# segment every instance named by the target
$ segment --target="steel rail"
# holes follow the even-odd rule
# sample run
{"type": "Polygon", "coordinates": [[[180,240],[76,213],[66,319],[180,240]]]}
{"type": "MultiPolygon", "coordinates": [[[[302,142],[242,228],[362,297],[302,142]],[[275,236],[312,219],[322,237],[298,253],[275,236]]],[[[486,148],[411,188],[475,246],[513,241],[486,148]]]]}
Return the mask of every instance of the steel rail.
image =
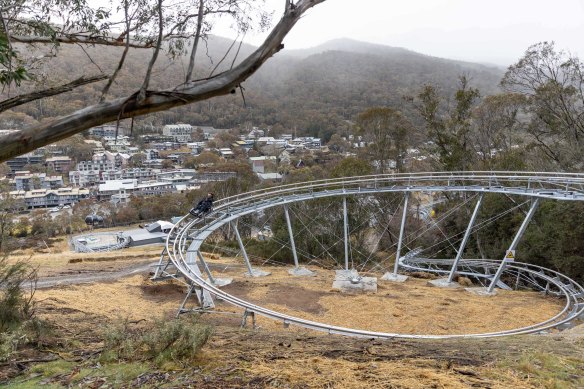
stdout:
{"type": "MultiPolygon", "coordinates": [[[[484,193],[502,193],[559,200],[584,201],[584,174],[561,173],[495,172],[447,172],[443,173],[427,173],[399,174],[353,177],[284,185],[250,192],[229,197],[216,202],[215,209],[208,222],[184,216],[173,228],[166,243],[169,259],[185,279],[229,303],[244,309],[282,322],[286,325],[293,324],[321,331],[352,336],[383,338],[422,338],[491,337],[533,333],[550,329],[567,322],[584,312],[584,304],[580,303],[575,293],[570,292],[567,286],[580,291],[580,295],[584,296],[584,289],[568,277],[549,269],[521,263],[514,263],[508,267],[513,272],[524,272],[557,288],[566,301],[562,310],[553,317],[542,322],[521,328],[488,333],[433,335],[404,334],[368,331],[325,324],[295,317],[277,312],[246,301],[226,293],[207,281],[190,267],[185,257],[186,252],[199,250],[201,244],[211,233],[223,225],[244,215],[263,209],[304,200],[324,197],[393,192],[407,192],[462,191],[484,193]],[[540,188],[532,188],[535,182],[540,188]],[[544,273],[551,272],[553,277],[544,273]],[[187,247],[188,240],[192,241],[187,247]],[[580,188],[574,189],[577,184],[580,188]]],[[[497,261],[483,261],[482,266],[497,264],[497,261]]]]}

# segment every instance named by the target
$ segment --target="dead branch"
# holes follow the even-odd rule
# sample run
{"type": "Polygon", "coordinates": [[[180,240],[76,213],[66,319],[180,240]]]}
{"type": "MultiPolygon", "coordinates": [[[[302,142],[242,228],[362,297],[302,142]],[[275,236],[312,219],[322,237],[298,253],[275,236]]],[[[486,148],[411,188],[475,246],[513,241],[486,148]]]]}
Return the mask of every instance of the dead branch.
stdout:
{"type": "Polygon", "coordinates": [[[71,91],[75,88],[84,85],[100,81],[106,79],[107,75],[96,75],[98,76],[82,77],[66,84],[43,90],[17,96],[0,102],[0,112],[2,112],[20,105],[36,100],[60,94],[71,91]]]}
{"type": "Polygon", "coordinates": [[[116,69],[109,79],[107,83],[103,89],[100,98],[100,102],[104,101],[111,86],[114,82],[118,74],[121,70],[125,61],[128,52],[130,47],[130,41],[129,37],[130,29],[130,17],[128,13],[129,5],[128,0],[124,0],[124,10],[126,29],[127,36],[124,50],[120,58],[118,65],[116,69]]]}
{"type": "MultiPolygon", "coordinates": [[[[11,35],[10,37],[13,43],[36,44],[34,43],[43,44],[52,44],[56,43],[71,44],[84,44],[93,45],[116,46],[120,47],[125,45],[124,39],[116,39],[99,36],[66,35],[54,37],[30,36],[11,35]]],[[[129,43],[129,47],[134,48],[154,48],[154,41],[148,41],[144,43],[129,43]]]]}
{"type": "Polygon", "coordinates": [[[185,82],[188,82],[192,80],[192,75],[194,68],[195,58],[197,50],[198,44],[200,38],[203,21],[203,14],[204,0],[199,0],[199,10],[197,22],[197,27],[190,58],[186,77],[185,82]]]}
{"type": "Polygon", "coordinates": [[[158,7],[157,7],[159,27],[158,36],[155,49],[148,66],[146,75],[142,86],[139,91],[138,96],[138,102],[142,102],[146,97],[146,91],[149,85],[150,80],[153,68],[156,61],[161,48],[163,38],[164,18],[163,19],[162,4],[163,0],[158,0],[158,7]]]}
{"type": "Polygon", "coordinates": [[[307,10],[326,0],[300,0],[296,5],[293,12],[286,12],[270,33],[262,45],[234,68],[210,78],[192,81],[179,86],[171,90],[161,91],[146,91],[145,99],[139,103],[137,96],[137,92],[129,96],[90,106],[48,123],[44,123],[32,126],[17,132],[13,132],[0,137],[0,162],[68,137],[92,127],[117,120],[119,114],[123,110],[122,118],[129,118],[169,109],[175,107],[209,99],[214,97],[228,94],[254,73],[272,56],[283,48],[282,41],[289,32],[307,10]]]}

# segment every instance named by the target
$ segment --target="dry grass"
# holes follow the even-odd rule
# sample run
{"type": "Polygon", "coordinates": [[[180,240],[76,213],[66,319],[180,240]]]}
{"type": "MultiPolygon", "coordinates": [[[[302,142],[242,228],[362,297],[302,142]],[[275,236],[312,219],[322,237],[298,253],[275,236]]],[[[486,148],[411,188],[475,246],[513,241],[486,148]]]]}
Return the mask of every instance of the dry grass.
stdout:
{"type": "MultiPolygon", "coordinates": [[[[502,340],[451,341],[443,343],[388,341],[369,347],[365,341],[330,336],[295,327],[283,331],[281,323],[258,317],[259,332],[239,331],[240,316],[211,315],[203,318],[220,327],[203,352],[200,363],[207,369],[205,374],[221,382],[238,376],[263,382],[255,386],[334,388],[462,388],[471,387],[524,389],[548,386],[547,376],[536,380],[530,371],[540,360],[510,361],[509,365],[501,364],[501,356],[511,352],[515,355],[533,346],[508,344],[502,340]],[[471,360],[470,365],[460,362],[467,359],[471,360]]],[[[333,272],[312,268],[318,272],[316,277],[299,278],[288,275],[287,268],[260,266],[273,274],[267,278],[244,278],[245,269],[240,259],[211,257],[206,255],[216,277],[235,277],[231,293],[281,312],[305,318],[339,325],[393,332],[442,334],[446,333],[491,331],[526,325],[554,315],[560,308],[559,301],[543,297],[536,293],[501,291],[497,296],[488,298],[471,295],[459,290],[440,289],[426,286],[426,280],[410,278],[405,284],[380,283],[378,293],[367,295],[348,295],[331,291],[333,272]]],[[[133,276],[112,282],[62,287],[37,291],[41,316],[58,323],[77,338],[98,324],[122,317],[134,321],[151,321],[161,316],[173,316],[184,295],[184,286],[171,282],[152,283],[146,276],[133,276]]],[[[544,338],[524,337],[517,341],[538,345],[543,342],[544,338]]],[[[217,311],[239,311],[224,303],[218,302],[217,311]]],[[[135,255],[158,254],[156,247],[135,255]]],[[[111,265],[110,261],[90,263],[103,267],[111,265]]],[[[550,340],[552,350],[560,344],[550,340]]],[[[63,271],[79,264],[66,264],[63,271]]],[[[65,259],[57,258],[58,263],[63,264],[65,259]]],[[[195,377],[202,376],[197,370],[195,377]]]]}
{"type": "Polygon", "coordinates": [[[166,282],[167,287],[163,288],[159,285],[154,285],[142,275],[137,275],[119,281],[95,284],[89,284],[37,290],[35,296],[38,301],[45,302],[50,302],[54,307],[80,311],[89,315],[105,317],[109,319],[128,318],[133,321],[144,320],[149,321],[161,316],[176,313],[180,299],[184,292],[183,287],[166,282]]]}
{"type": "Polygon", "coordinates": [[[60,252],[42,253],[20,252],[9,257],[9,261],[25,261],[34,267],[38,269],[39,277],[48,277],[79,272],[84,272],[109,270],[109,271],[125,267],[130,263],[135,262],[154,261],[159,258],[162,247],[158,246],[149,246],[129,248],[117,251],[98,253],[78,253],[70,251],[66,245],[60,252]]]}
{"type": "MultiPolygon", "coordinates": [[[[498,331],[530,325],[544,320],[556,314],[561,307],[559,300],[544,297],[532,292],[499,291],[497,296],[488,298],[472,295],[464,291],[428,287],[424,279],[411,278],[404,284],[378,281],[378,292],[374,294],[345,295],[331,290],[334,272],[311,267],[316,273],[316,277],[291,277],[286,267],[258,266],[273,273],[269,277],[255,278],[244,277],[245,268],[241,259],[221,257],[206,252],[205,256],[212,267],[215,277],[233,277],[236,282],[233,287],[227,287],[228,292],[278,311],[303,318],[341,326],[393,333],[416,334],[448,334],[498,331]]],[[[143,319],[176,309],[180,301],[182,288],[175,286],[166,289],[151,284],[142,277],[132,277],[116,282],[93,285],[74,286],[37,292],[38,299],[49,298],[66,302],[69,307],[90,313],[108,316],[127,316],[137,320],[143,319]]],[[[66,274],[112,271],[133,263],[159,259],[161,246],[140,247],[105,253],[75,253],[67,251],[66,241],[60,254],[36,254],[20,253],[11,259],[25,259],[38,268],[42,277],[66,274]]],[[[258,318],[259,325],[265,328],[274,328],[283,325],[268,319],[258,318]]],[[[218,309],[233,311],[233,307],[218,303],[218,309]]]]}
{"type": "MultiPolygon", "coordinates": [[[[307,319],[342,326],[384,332],[410,334],[447,334],[492,332],[516,328],[541,322],[555,315],[562,307],[562,300],[543,296],[536,292],[514,291],[499,291],[495,297],[484,297],[473,295],[461,289],[457,290],[428,287],[425,279],[410,278],[405,284],[386,282],[378,280],[378,292],[374,294],[344,294],[331,290],[334,272],[313,268],[317,273],[317,277],[291,277],[287,272],[288,268],[261,266],[272,273],[269,277],[255,278],[242,277],[243,268],[230,268],[222,273],[227,276],[233,277],[245,286],[245,293],[242,297],[277,311],[307,319]],[[294,289],[295,293],[302,289],[306,290],[307,306],[312,296],[321,307],[318,313],[294,304],[287,304],[290,298],[285,291],[286,287],[294,289]]],[[[259,325],[268,328],[281,327],[282,323],[276,323],[269,319],[258,318],[259,325]]],[[[241,262],[236,259],[223,258],[219,261],[209,259],[210,263],[227,265],[241,262]]]]}
{"type": "Polygon", "coordinates": [[[306,385],[312,388],[408,388],[415,389],[438,388],[466,388],[471,387],[508,388],[533,388],[534,386],[510,374],[505,376],[499,376],[496,382],[475,376],[467,376],[447,367],[445,363],[433,360],[423,359],[410,359],[399,361],[356,362],[339,359],[332,359],[317,357],[308,359],[280,360],[270,361],[270,363],[255,363],[250,371],[257,375],[271,377],[274,382],[289,383],[295,385],[306,385]]]}

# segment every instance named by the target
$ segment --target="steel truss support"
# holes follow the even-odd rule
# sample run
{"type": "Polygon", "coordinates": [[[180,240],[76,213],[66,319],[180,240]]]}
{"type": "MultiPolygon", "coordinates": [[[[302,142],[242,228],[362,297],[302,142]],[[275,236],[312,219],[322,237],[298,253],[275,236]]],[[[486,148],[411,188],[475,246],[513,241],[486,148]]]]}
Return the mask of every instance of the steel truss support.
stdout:
{"type": "Polygon", "coordinates": [[[289,274],[298,276],[309,275],[313,275],[315,273],[303,267],[300,267],[299,264],[292,227],[289,214],[288,206],[284,204],[284,210],[289,236],[292,254],[293,254],[294,265],[294,269],[289,270],[289,274]]]}
{"type": "MultiPolygon", "coordinates": [[[[215,306],[213,299],[209,291],[203,289],[195,283],[186,279],[188,287],[187,293],[177,313],[177,317],[182,313],[199,310],[212,310],[215,306]],[[186,305],[194,292],[199,304],[199,309],[187,309],[186,305]]],[[[203,276],[196,262],[196,259],[198,255],[198,251],[186,251],[186,264],[198,277],[203,276]]]]}
{"type": "Polygon", "coordinates": [[[349,269],[349,258],[348,237],[348,221],[347,202],[346,197],[343,197],[343,207],[344,229],[344,241],[345,263],[345,268],[344,268],[347,272],[349,269]]]}
{"type": "Polygon", "coordinates": [[[384,274],[381,279],[387,281],[402,282],[406,281],[408,277],[404,275],[398,275],[397,273],[399,266],[399,261],[403,239],[405,227],[406,218],[408,209],[409,192],[406,192],[404,201],[402,217],[399,236],[398,241],[397,249],[395,257],[394,270],[390,273],[389,271],[384,274]]]}
{"type": "Polygon", "coordinates": [[[253,277],[267,276],[271,273],[260,270],[253,269],[249,260],[249,258],[246,250],[240,235],[237,225],[232,222],[231,221],[233,229],[235,232],[236,238],[240,247],[240,249],[244,258],[244,261],[248,271],[246,275],[253,277]]]}
{"type": "Polygon", "coordinates": [[[399,261],[403,239],[406,219],[408,207],[409,192],[406,192],[405,197],[402,217],[400,229],[400,236],[399,234],[397,249],[395,258],[394,269],[393,274],[396,275],[399,267],[399,261]]]}
{"type": "MultiPolygon", "coordinates": [[[[539,204],[540,199],[536,197],[527,214],[515,236],[508,250],[514,250],[522,237],[539,204]]],[[[501,263],[498,269],[487,290],[487,293],[492,293],[501,276],[508,261],[505,254],[501,263]]]]}
{"type": "Polygon", "coordinates": [[[150,279],[154,281],[159,281],[171,278],[175,278],[180,277],[179,273],[172,263],[168,254],[166,246],[161,253],[159,261],[156,267],[154,275],[150,279]],[[174,273],[169,271],[169,267],[174,269],[174,273]]]}
{"type": "Polygon", "coordinates": [[[201,250],[197,250],[197,258],[198,256],[200,262],[203,266],[203,268],[209,279],[209,282],[216,286],[224,286],[232,283],[233,279],[231,278],[217,278],[212,276],[210,269],[202,254],[201,250]]]}
{"type": "Polygon", "coordinates": [[[478,200],[468,225],[464,236],[460,246],[448,277],[447,283],[453,282],[453,278],[457,268],[459,262],[462,257],[464,250],[471,232],[483,199],[484,195],[485,194],[481,194],[478,200]]]}
{"type": "Polygon", "coordinates": [[[298,268],[299,266],[298,258],[295,244],[293,232],[290,219],[288,207],[287,205],[284,205],[284,211],[288,230],[291,248],[293,256],[294,264],[295,268],[298,268]]]}

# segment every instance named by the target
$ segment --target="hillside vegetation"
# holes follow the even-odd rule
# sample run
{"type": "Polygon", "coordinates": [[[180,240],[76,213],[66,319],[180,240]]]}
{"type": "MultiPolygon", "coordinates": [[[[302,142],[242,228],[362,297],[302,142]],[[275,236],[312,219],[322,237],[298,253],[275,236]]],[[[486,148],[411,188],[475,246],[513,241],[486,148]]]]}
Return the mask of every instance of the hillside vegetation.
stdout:
{"type": "MultiPolygon", "coordinates": [[[[312,134],[329,136],[347,120],[352,120],[356,114],[371,106],[386,105],[412,110],[402,99],[407,95],[414,95],[425,83],[435,84],[444,96],[449,96],[455,91],[458,77],[465,73],[484,94],[495,93],[503,73],[502,69],[475,64],[430,57],[404,49],[347,40],[336,40],[308,50],[281,51],[244,84],[245,103],[240,94],[220,98],[140,118],[136,122],[137,127],[148,124],[158,125],[179,122],[229,128],[248,122],[254,125],[272,125],[279,124],[288,129],[306,130],[312,134]]],[[[88,48],[84,50],[77,46],[62,45],[56,57],[47,60],[36,73],[38,81],[48,78],[54,83],[65,82],[85,74],[111,73],[117,64],[122,48],[110,47],[88,48]]],[[[79,88],[63,96],[46,99],[17,108],[18,114],[3,114],[4,127],[18,127],[66,114],[89,103],[96,103],[104,82],[79,88]]],[[[131,50],[125,66],[112,89],[112,97],[135,90],[143,78],[151,52],[147,50],[131,50]]],[[[197,77],[207,77],[216,66],[215,74],[233,63],[235,49],[219,64],[231,42],[224,38],[212,37],[208,44],[207,53],[203,50],[197,58],[197,77]]],[[[187,66],[185,57],[175,58],[161,57],[156,69],[152,87],[168,87],[181,83],[187,66]]],[[[243,58],[255,48],[243,44],[236,60],[243,58]]]]}

